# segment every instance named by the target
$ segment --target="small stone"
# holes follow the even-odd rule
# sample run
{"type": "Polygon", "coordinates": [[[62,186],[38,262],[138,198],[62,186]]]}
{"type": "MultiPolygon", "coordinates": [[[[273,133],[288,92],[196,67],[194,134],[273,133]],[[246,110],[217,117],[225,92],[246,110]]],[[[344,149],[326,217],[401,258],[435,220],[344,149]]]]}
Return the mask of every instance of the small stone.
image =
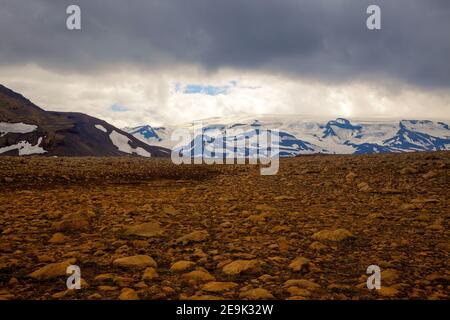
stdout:
{"type": "Polygon", "coordinates": [[[285,290],[288,292],[293,296],[298,296],[307,297],[311,296],[311,292],[306,289],[300,288],[296,286],[293,286],[289,287],[285,290]]]}
{"type": "Polygon", "coordinates": [[[430,171],[422,175],[423,178],[426,179],[431,179],[437,176],[439,174],[435,171],[433,170],[431,171],[430,171]]]}
{"type": "Polygon", "coordinates": [[[296,286],[297,287],[306,289],[311,290],[316,290],[320,288],[321,287],[317,284],[309,280],[303,279],[289,279],[291,280],[287,280],[284,285],[286,287],[296,286]]]}
{"type": "Polygon", "coordinates": [[[96,288],[100,291],[104,291],[105,292],[110,291],[114,291],[118,290],[118,287],[114,286],[109,286],[103,285],[105,286],[99,286],[96,288]]]}
{"type": "Polygon", "coordinates": [[[392,287],[387,287],[383,286],[378,290],[376,290],[376,293],[381,296],[385,297],[390,298],[396,297],[399,293],[399,292],[396,288],[392,287]]]}
{"type": "Polygon", "coordinates": [[[304,257],[297,257],[289,264],[289,268],[296,272],[304,271],[308,271],[306,270],[310,268],[309,267],[310,260],[304,257]]]}
{"type": "Polygon", "coordinates": [[[67,214],[63,216],[62,221],[57,222],[52,225],[54,230],[61,231],[83,231],[89,229],[90,225],[89,218],[90,220],[91,216],[88,212],[80,211],[82,212],[76,212],[67,214]]]}
{"type": "Polygon", "coordinates": [[[178,214],[178,210],[173,207],[172,205],[166,205],[164,206],[163,207],[163,212],[170,215],[174,215],[178,214]]]}
{"type": "Polygon", "coordinates": [[[209,282],[202,286],[201,290],[209,292],[219,292],[228,291],[237,287],[238,285],[237,283],[231,282],[209,282]]]}
{"type": "Polygon", "coordinates": [[[156,268],[151,267],[147,267],[149,268],[146,268],[143,275],[142,280],[152,280],[159,277],[157,276],[159,276],[155,269],[156,268]]]}
{"type": "Polygon", "coordinates": [[[196,293],[196,295],[184,298],[182,297],[180,297],[180,299],[193,300],[224,300],[224,298],[216,296],[210,295],[197,295],[196,293]]]}
{"type": "Polygon", "coordinates": [[[119,300],[138,300],[139,298],[139,297],[137,293],[134,289],[129,288],[125,288],[123,289],[122,289],[121,293],[119,296],[119,300]]]}
{"type": "Polygon", "coordinates": [[[182,243],[183,245],[187,244],[191,242],[198,242],[205,241],[208,237],[209,236],[207,231],[203,230],[196,230],[186,235],[181,237],[176,240],[175,241],[176,244],[182,243]]]}
{"type": "Polygon", "coordinates": [[[387,270],[382,270],[381,274],[381,278],[382,284],[386,284],[390,285],[394,283],[398,279],[400,275],[398,271],[394,269],[385,269],[387,270]]]}
{"type": "Polygon", "coordinates": [[[417,173],[417,169],[416,169],[412,167],[405,167],[401,169],[400,172],[403,175],[413,174],[417,173]]]}
{"type": "Polygon", "coordinates": [[[362,182],[357,185],[358,189],[362,192],[367,192],[371,191],[371,189],[368,183],[364,182],[362,182]]]}
{"type": "Polygon", "coordinates": [[[328,248],[327,247],[327,246],[317,241],[315,241],[308,247],[311,249],[317,251],[322,251],[328,248]]]}
{"type": "Polygon", "coordinates": [[[102,295],[98,293],[95,293],[88,296],[89,301],[90,300],[97,300],[102,299],[102,295]]]}
{"type": "Polygon", "coordinates": [[[49,243],[56,243],[54,244],[62,243],[66,241],[66,236],[65,238],[64,234],[58,232],[58,233],[53,234],[53,235],[49,241],[49,243]]]}
{"type": "Polygon", "coordinates": [[[157,264],[154,259],[149,256],[145,255],[138,255],[134,256],[127,257],[121,258],[119,258],[113,261],[113,265],[126,268],[133,269],[143,269],[147,267],[152,267],[156,268],[157,264]]]}
{"type": "Polygon", "coordinates": [[[170,271],[175,272],[182,272],[186,270],[190,269],[195,266],[195,263],[190,261],[183,260],[175,262],[170,268],[170,271]]]}
{"type": "Polygon", "coordinates": [[[274,299],[274,297],[268,290],[261,288],[255,288],[257,289],[252,289],[245,291],[240,294],[240,298],[246,298],[251,300],[268,299],[274,299]]]}
{"type": "Polygon", "coordinates": [[[65,296],[70,294],[72,290],[67,290],[59,292],[58,292],[52,295],[52,298],[55,299],[61,299],[65,297],[65,296]]]}
{"type": "Polygon", "coordinates": [[[0,294],[0,301],[8,300],[12,300],[16,298],[15,297],[13,294],[7,292],[3,292],[1,293],[0,294]]]}
{"type": "Polygon", "coordinates": [[[345,178],[348,183],[352,182],[357,176],[354,172],[349,172],[346,176],[345,178]]]}
{"type": "Polygon", "coordinates": [[[313,234],[312,237],[313,240],[324,241],[340,241],[351,238],[353,237],[352,233],[345,229],[339,229],[335,230],[323,230],[319,232],[313,234]]]}
{"type": "Polygon", "coordinates": [[[66,261],[59,263],[55,263],[49,264],[37,270],[30,274],[28,275],[31,277],[38,280],[44,280],[53,279],[61,276],[65,276],[66,274],[67,267],[74,264],[77,260],[73,258],[66,261]]]}
{"type": "Polygon", "coordinates": [[[145,223],[136,225],[129,227],[125,230],[125,234],[130,235],[135,235],[143,237],[154,237],[162,235],[164,233],[164,229],[160,227],[159,223],[153,222],[148,222],[150,223],[145,223]]]}
{"type": "Polygon", "coordinates": [[[291,196],[281,195],[282,196],[278,196],[274,197],[275,202],[276,201],[291,200],[296,200],[297,198],[291,196]]]}
{"type": "Polygon", "coordinates": [[[222,270],[225,274],[232,275],[236,275],[244,272],[248,273],[252,273],[259,272],[260,268],[260,262],[257,260],[236,260],[224,266],[222,270]]]}
{"type": "Polygon", "coordinates": [[[215,280],[214,276],[211,275],[211,274],[204,270],[195,270],[188,273],[182,275],[183,278],[187,280],[202,281],[211,281],[215,280]]]}

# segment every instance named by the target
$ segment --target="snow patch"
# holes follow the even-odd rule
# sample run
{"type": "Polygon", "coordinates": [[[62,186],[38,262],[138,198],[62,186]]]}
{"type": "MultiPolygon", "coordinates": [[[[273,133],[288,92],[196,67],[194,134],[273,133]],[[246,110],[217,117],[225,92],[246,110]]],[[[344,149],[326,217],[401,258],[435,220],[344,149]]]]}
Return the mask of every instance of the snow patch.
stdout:
{"type": "Polygon", "coordinates": [[[112,142],[119,150],[120,151],[130,154],[136,154],[145,157],[151,157],[151,154],[142,148],[140,147],[134,148],[129,145],[130,139],[124,135],[121,134],[113,130],[110,134],[109,136],[112,142]]]}
{"type": "Polygon", "coordinates": [[[37,129],[37,125],[31,125],[20,122],[21,123],[16,123],[0,122],[0,136],[2,136],[8,133],[28,133],[32,132],[37,129]]]}
{"type": "Polygon", "coordinates": [[[97,124],[96,123],[95,128],[99,129],[99,130],[104,132],[107,133],[107,129],[103,126],[99,124],[97,124]]]}
{"type": "Polygon", "coordinates": [[[41,136],[38,140],[37,144],[35,145],[34,146],[27,141],[21,141],[17,144],[0,148],[0,154],[13,150],[18,150],[19,156],[25,155],[40,154],[46,153],[47,151],[43,149],[40,145],[42,141],[42,137],[41,136]]]}

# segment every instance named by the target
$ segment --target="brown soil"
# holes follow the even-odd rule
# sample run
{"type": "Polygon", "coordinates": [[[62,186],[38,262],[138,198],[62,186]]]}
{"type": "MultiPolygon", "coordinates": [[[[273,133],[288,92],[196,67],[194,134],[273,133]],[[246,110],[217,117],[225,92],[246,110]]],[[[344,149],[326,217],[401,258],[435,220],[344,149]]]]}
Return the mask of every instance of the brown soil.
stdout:
{"type": "Polygon", "coordinates": [[[216,298],[237,299],[387,299],[391,298],[426,299],[449,299],[450,206],[450,152],[357,156],[308,156],[282,160],[276,176],[261,176],[258,167],[253,165],[220,166],[192,165],[175,166],[168,160],[125,158],[0,158],[0,299],[212,299],[216,298]],[[63,263],[79,265],[83,280],[82,289],[66,291],[66,275],[61,274],[63,263]],[[381,290],[369,290],[366,286],[368,265],[378,265],[382,270],[381,290]],[[154,259],[138,257],[131,262],[116,259],[144,254],[154,259]],[[192,262],[179,263],[171,269],[174,263],[183,260],[192,262]],[[44,266],[49,268],[30,275],[44,266]]]}

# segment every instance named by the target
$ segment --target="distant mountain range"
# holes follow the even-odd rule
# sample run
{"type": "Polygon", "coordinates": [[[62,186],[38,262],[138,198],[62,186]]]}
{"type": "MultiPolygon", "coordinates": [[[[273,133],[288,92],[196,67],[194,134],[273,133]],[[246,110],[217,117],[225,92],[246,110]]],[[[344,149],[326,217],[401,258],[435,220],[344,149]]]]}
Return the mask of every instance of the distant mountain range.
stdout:
{"type": "Polygon", "coordinates": [[[266,130],[276,130],[279,134],[279,141],[276,145],[280,156],[286,157],[304,154],[356,154],[450,150],[450,129],[448,121],[412,120],[395,120],[319,119],[298,115],[278,115],[234,116],[201,120],[203,130],[192,136],[183,145],[171,140],[171,135],[178,129],[186,129],[193,135],[194,123],[171,126],[155,127],[148,125],[130,128],[119,129],[102,120],[81,113],[45,111],[14,91],[0,85],[0,155],[31,155],[36,154],[54,156],[115,156],[132,155],[148,157],[169,157],[172,149],[183,155],[200,156],[211,146],[225,146],[223,155],[227,156],[232,152],[240,157],[252,156],[261,151],[257,136],[266,130]],[[233,142],[247,140],[244,146],[234,147],[233,142]]]}
{"type": "Polygon", "coordinates": [[[5,87],[0,84],[0,155],[31,155],[36,154],[52,156],[112,156],[137,155],[146,157],[155,156],[170,156],[170,150],[157,146],[152,146],[117,128],[102,120],[81,113],[67,112],[56,112],[46,111],[40,108],[21,95],[5,87]]]}
{"type": "MultiPolygon", "coordinates": [[[[259,116],[236,116],[220,118],[211,118],[202,121],[203,133],[192,137],[191,141],[179,149],[182,153],[198,156],[195,150],[202,150],[199,145],[214,144],[215,139],[222,141],[217,137],[225,137],[226,141],[231,142],[247,138],[250,142],[248,146],[235,151],[241,156],[245,156],[256,153],[258,146],[255,136],[262,130],[278,130],[280,138],[278,146],[280,156],[296,156],[302,154],[361,154],[395,152],[433,151],[442,150],[450,150],[450,128],[448,122],[424,120],[352,120],[341,118],[329,120],[323,119],[319,120],[299,115],[282,116],[278,115],[261,115],[259,116]]],[[[185,124],[178,126],[153,127],[148,125],[130,128],[124,128],[124,130],[140,140],[149,144],[161,146],[170,149],[174,147],[177,141],[171,141],[171,134],[177,129],[184,128],[193,131],[193,124],[185,124]]]]}

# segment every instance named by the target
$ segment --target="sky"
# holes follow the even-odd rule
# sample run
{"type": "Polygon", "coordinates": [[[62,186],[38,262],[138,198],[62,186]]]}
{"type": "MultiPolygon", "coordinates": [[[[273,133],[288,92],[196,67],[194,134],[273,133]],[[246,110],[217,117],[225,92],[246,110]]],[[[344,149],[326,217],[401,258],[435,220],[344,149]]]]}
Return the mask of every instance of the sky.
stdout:
{"type": "Polygon", "coordinates": [[[111,0],[0,0],[0,83],[24,95],[43,108],[49,110],[85,112],[121,127],[148,124],[158,125],[179,123],[210,117],[237,114],[303,114],[320,117],[427,119],[450,119],[450,0],[276,0],[135,0],[131,1],[111,0]],[[366,27],[367,7],[373,3],[381,8],[381,30],[370,30],[366,27]],[[71,3],[81,7],[81,30],[68,30],[66,9],[71,3]]]}

